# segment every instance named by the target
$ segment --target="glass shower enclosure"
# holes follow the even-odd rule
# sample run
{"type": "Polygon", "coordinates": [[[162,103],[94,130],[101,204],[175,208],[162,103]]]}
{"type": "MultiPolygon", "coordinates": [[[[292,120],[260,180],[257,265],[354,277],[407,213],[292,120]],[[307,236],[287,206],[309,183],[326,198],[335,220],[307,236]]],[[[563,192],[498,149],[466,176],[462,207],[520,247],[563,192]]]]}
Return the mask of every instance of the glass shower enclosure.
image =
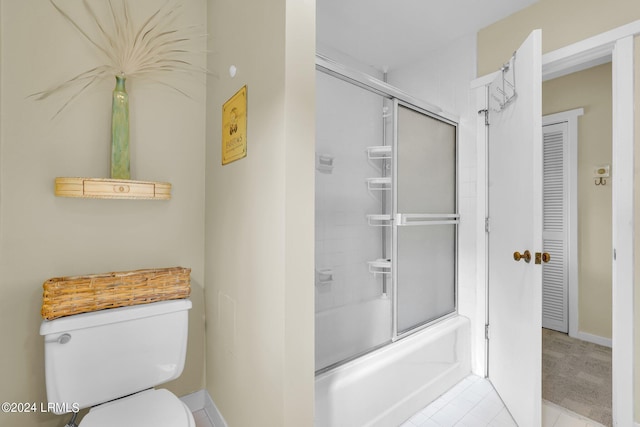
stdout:
{"type": "Polygon", "coordinates": [[[459,217],[457,211],[457,123],[433,112],[434,107],[421,102],[383,82],[319,57],[316,74],[316,223],[315,290],[316,312],[316,372],[323,372],[410,334],[456,312],[456,236],[459,217]]]}

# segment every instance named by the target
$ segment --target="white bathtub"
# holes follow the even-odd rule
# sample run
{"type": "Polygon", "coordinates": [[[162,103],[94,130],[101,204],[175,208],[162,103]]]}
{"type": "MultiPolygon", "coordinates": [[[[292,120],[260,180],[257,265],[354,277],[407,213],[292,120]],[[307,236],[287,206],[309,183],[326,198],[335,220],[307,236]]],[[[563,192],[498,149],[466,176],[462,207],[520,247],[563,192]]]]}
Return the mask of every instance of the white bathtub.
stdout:
{"type": "Polygon", "coordinates": [[[471,373],[470,329],[469,320],[462,316],[454,316],[385,347],[316,377],[315,386],[315,427],[359,427],[369,426],[396,427],[471,373]]]}

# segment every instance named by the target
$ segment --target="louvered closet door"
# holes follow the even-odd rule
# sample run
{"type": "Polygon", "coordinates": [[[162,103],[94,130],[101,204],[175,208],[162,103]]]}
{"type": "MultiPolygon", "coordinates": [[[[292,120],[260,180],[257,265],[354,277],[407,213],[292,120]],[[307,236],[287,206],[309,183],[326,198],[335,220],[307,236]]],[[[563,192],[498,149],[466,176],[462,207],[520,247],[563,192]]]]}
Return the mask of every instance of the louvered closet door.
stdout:
{"type": "Polygon", "coordinates": [[[543,265],[542,284],[542,327],[568,333],[568,276],[567,237],[568,223],[567,219],[568,181],[567,165],[568,159],[567,122],[543,126],[543,251],[549,253],[551,257],[550,262],[543,265]]]}

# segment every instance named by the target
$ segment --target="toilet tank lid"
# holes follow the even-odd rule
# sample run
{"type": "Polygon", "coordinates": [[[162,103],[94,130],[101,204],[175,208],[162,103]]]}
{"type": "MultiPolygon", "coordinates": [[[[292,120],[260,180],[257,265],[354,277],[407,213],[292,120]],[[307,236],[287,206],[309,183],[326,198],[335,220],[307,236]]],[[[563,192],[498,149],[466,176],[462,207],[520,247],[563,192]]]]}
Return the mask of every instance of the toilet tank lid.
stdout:
{"type": "Polygon", "coordinates": [[[82,329],[126,321],[176,312],[189,310],[192,306],[192,302],[188,299],[180,299],[116,308],[103,310],[64,317],[52,320],[43,320],[40,329],[40,335],[46,335],[82,329]]]}

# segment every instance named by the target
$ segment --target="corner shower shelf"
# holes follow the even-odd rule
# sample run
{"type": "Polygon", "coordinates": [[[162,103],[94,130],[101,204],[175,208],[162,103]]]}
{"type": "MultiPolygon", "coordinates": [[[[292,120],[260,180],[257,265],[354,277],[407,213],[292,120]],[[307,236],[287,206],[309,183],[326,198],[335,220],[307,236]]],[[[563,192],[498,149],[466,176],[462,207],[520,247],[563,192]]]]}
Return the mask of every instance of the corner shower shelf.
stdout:
{"type": "Polygon", "coordinates": [[[110,199],[125,199],[168,200],[171,198],[171,184],[161,182],[139,181],[115,179],[81,178],[57,177],[55,180],[55,195],[59,197],[91,198],[110,199]]]}
{"type": "Polygon", "coordinates": [[[391,274],[391,259],[376,259],[378,260],[368,262],[369,268],[369,272],[375,275],[380,274],[391,274]]]}
{"type": "Polygon", "coordinates": [[[391,190],[391,177],[378,177],[374,178],[366,178],[368,190],[387,190],[385,191],[391,190]]]}
{"type": "Polygon", "coordinates": [[[391,215],[387,214],[368,214],[367,217],[368,225],[373,226],[391,226],[391,222],[392,220],[391,215]]]}
{"type": "Polygon", "coordinates": [[[372,160],[391,159],[392,153],[392,146],[372,146],[367,148],[368,158],[372,160]]]}

